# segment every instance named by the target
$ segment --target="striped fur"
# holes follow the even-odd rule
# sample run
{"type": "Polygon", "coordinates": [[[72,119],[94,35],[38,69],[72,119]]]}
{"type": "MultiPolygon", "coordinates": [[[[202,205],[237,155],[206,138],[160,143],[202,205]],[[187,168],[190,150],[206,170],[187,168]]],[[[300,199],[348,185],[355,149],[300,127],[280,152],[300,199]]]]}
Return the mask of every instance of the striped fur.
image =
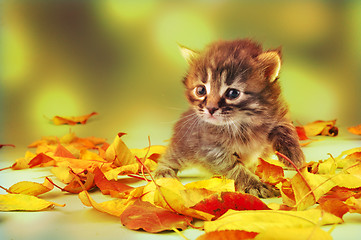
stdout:
{"type": "Polygon", "coordinates": [[[295,129],[287,118],[287,107],[281,97],[281,91],[278,81],[278,75],[280,64],[280,50],[264,51],[258,43],[245,39],[246,40],[222,41],[210,45],[201,53],[193,52],[187,60],[190,65],[189,71],[183,81],[186,89],[186,96],[190,104],[190,108],[181,117],[174,127],[174,133],[168,148],[156,171],[156,177],[176,177],[178,171],[189,165],[201,164],[215,173],[234,179],[238,190],[247,192],[262,197],[271,197],[277,193],[269,186],[261,182],[253,173],[258,162],[258,158],[266,156],[276,150],[286,155],[298,166],[303,166],[304,156],[300,147],[295,129]]]}

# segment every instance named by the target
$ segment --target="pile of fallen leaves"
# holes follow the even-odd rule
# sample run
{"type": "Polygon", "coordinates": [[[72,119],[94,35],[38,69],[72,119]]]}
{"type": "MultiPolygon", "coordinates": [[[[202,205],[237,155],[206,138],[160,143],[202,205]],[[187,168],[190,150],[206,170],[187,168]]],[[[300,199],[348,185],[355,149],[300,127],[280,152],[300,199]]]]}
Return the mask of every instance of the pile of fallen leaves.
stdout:
{"type": "Polygon", "coordinates": [[[1,186],[8,193],[0,195],[0,211],[41,211],[55,206],[64,207],[66,206],[44,200],[37,196],[50,191],[55,187],[65,192],[77,194],[84,205],[119,218],[123,225],[132,230],[142,229],[153,233],[168,230],[173,230],[181,234],[178,230],[183,230],[190,227],[206,231],[199,239],[281,239],[287,239],[289,235],[298,236],[302,239],[331,239],[329,233],[322,230],[320,226],[330,224],[340,224],[345,213],[361,213],[361,148],[350,149],[335,157],[331,156],[327,159],[308,163],[306,167],[299,169],[293,177],[285,177],[284,168],[277,162],[261,158],[256,173],[261,179],[279,189],[281,194],[282,204],[272,203],[268,205],[253,195],[235,192],[234,181],[220,177],[189,183],[185,185],[176,179],[153,179],[151,173],[156,167],[158,159],[165,150],[165,146],[149,146],[143,149],[129,149],[122,139],[123,133],[119,133],[111,144],[104,139],[94,137],[80,138],[71,132],[63,137],[44,137],[28,146],[36,149],[35,153],[28,151],[11,166],[2,170],[10,169],[17,170],[29,168],[48,167],[54,176],[45,178],[43,183],[39,183],[24,181],[16,183],[8,188],[1,186]],[[92,198],[90,191],[97,188],[105,195],[110,195],[112,200],[99,203],[92,198]],[[128,176],[146,181],[143,186],[134,188],[123,182],[128,176]]]}

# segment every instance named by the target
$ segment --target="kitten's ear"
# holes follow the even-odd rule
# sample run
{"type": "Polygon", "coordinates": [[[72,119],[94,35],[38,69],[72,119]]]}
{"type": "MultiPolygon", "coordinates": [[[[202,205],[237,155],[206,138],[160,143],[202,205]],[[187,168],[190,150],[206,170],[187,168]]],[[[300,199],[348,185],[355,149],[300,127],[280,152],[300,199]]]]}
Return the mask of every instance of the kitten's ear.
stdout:
{"type": "Polygon", "coordinates": [[[261,53],[257,58],[265,72],[265,76],[269,82],[272,82],[276,80],[279,74],[281,66],[281,54],[280,50],[275,50],[273,51],[269,51],[261,53]]]}
{"type": "Polygon", "coordinates": [[[192,50],[182,45],[178,44],[180,50],[182,55],[189,65],[196,57],[198,57],[199,53],[199,52],[192,50]]]}

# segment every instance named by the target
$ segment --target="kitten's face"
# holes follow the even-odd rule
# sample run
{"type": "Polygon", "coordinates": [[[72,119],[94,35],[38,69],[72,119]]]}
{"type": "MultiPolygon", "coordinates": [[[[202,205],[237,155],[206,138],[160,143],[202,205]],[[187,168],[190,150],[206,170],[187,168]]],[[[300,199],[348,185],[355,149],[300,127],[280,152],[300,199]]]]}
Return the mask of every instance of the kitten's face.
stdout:
{"type": "MultiPolygon", "coordinates": [[[[265,106],[263,97],[259,93],[271,82],[269,78],[272,71],[268,72],[263,60],[258,58],[262,52],[260,49],[253,49],[258,46],[251,49],[239,48],[231,46],[227,42],[220,46],[216,44],[210,47],[207,52],[197,56],[193,56],[193,60],[190,63],[190,70],[184,81],[186,88],[186,95],[191,105],[195,110],[198,116],[204,121],[214,125],[232,125],[240,123],[249,123],[253,121],[265,111],[265,106]],[[253,52],[258,50],[258,54],[253,52]]],[[[277,74],[279,70],[278,65],[277,74]]],[[[270,77],[276,78],[277,76],[270,77]]]]}

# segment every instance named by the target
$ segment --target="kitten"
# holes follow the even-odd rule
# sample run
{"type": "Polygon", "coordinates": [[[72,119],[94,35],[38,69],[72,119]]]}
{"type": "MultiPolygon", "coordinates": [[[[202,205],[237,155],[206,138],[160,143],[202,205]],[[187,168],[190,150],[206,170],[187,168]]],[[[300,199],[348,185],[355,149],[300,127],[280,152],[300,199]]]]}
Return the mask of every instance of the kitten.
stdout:
{"type": "MultiPolygon", "coordinates": [[[[281,91],[278,79],[281,63],[280,50],[263,51],[259,44],[248,39],[231,41],[220,41],[212,44],[200,53],[181,47],[183,55],[189,64],[189,70],[183,82],[186,89],[186,96],[190,104],[189,110],[185,112],[175,125],[173,136],[165,154],[159,163],[155,174],[156,178],[165,177],[176,177],[178,171],[188,165],[200,164],[215,173],[223,175],[235,181],[237,190],[252,194],[261,197],[272,197],[278,193],[269,186],[262,182],[254,173],[259,157],[266,157],[275,150],[279,151],[288,157],[300,168],[304,162],[304,156],[299,143],[297,134],[294,127],[286,116],[288,111],[286,105],[281,97],[281,91]]],[[[285,165],[290,166],[288,162],[280,159],[285,165]]]]}

